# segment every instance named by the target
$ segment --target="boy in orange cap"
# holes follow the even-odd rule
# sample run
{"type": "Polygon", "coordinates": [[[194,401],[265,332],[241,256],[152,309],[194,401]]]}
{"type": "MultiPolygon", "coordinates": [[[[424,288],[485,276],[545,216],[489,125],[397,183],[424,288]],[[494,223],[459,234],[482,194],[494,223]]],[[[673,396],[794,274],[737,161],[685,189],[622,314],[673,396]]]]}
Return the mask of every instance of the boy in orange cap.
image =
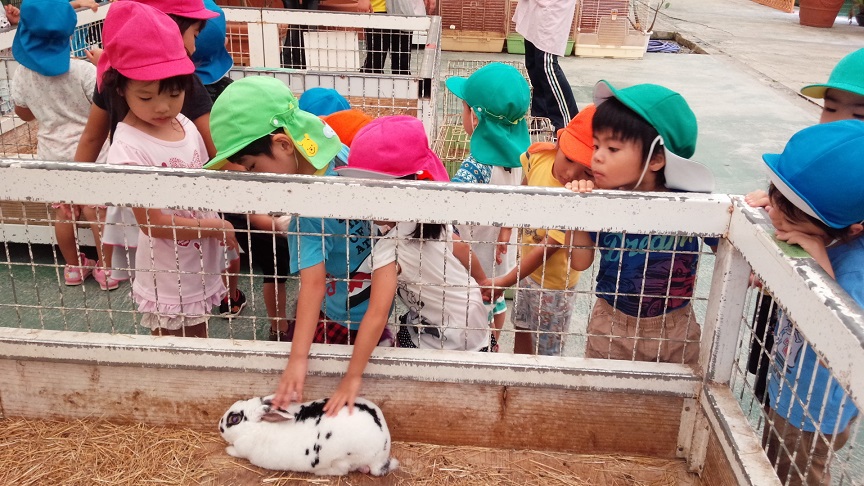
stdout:
{"type": "MultiPolygon", "coordinates": [[[[483,282],[483,286],[506,287],[519,283],[511,320],[516,330],[515,336],[514,353],[523,354],[562,355],[562,339],[569,329],[576,293],[561,290],[572,290],[578,282],[580,272],[570,269],[568,251],[560,251],[568,242],[564,231],[529,228],[522,231],[521,240],[520,264],[504,276],[483,282]]],[[[559,130],[557,144],[542,142],[532,144],[520,158],[524,174],[523,185],[538,187],[591,187],[591,159],[593,151],[592,121],[595,110],[592,104],[584,109],[563,129],[559,130]]]]}

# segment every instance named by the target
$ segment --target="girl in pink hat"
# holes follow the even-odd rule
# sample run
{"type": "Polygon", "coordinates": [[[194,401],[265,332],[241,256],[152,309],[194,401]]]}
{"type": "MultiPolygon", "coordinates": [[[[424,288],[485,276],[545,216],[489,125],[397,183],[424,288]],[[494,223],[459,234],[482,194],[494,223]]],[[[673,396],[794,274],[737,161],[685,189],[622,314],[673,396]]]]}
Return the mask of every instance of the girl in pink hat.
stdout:
{"type": "MultiPolygon", "coordinates": [[[[489,350],[491,335],[489,318],[476,278],[486,279],[477,257],[470,261],[470,248],[455,236],[451,225],[374,221],[371,255],[364,264],[372,272],[369,302],[356,334],[351,362],[339,386],[323,409],[329,414],[336,414],[346,403],[350,408],[359,392],[363,372],[371,354],[385,329],[395,293],[409,309],[401,318],[397,339],[400,347],[474,351],[489,350]]],[[[347,166],[335,168],[340,176],[370,179],[398,179],[448,182],[447,172],[438,157],[430,150],[422,121],[409,116],[388,116],[374,120],[359,131],[353,141],[347,166]]],[[[314,319],[302,319],[304,306],[312,307],[312,315],[321,303],[302,299],[298,302],[296,326],[291,355],[273,401],[274,406],[285,406],[294,398],[300,401],[306,373],[306,354],[312,342],[316,324],[314,319]]]]}
{"type": "MultiPolygon", "coordinates": [[[[197,127],[180,111],[195,67],[187,55],[177,26],[167,15],[140,3],[121,1],[113,5],[105,21],[103,32],[105,51],[99,62],[98,75],[102,91],[111,99],[111,103],[123,116],[117,126],[107,158],[109,164],[188,168],[200,168],[207,159],[207,149],[197,127]]],[[[142,315],[141,324],[157,334],[205,337],[211,308],[219,304],[226,291],[221,275],[226,259],[226,246],[236,250],[237,244],[231,224],[218,217],[214,212],[139,208],[132,208],[140,230],[138,234],[133,297],[142,315]]]]}

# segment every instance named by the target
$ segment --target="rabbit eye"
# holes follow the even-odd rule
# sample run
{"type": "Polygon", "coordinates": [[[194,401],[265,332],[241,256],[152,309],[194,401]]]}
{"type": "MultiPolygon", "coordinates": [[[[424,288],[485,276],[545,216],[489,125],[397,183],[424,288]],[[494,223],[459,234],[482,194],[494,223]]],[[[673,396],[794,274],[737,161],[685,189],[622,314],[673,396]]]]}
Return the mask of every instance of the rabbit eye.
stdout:
{"type": "Polygon", "coordinates": [[[244,418],[243,412],[237,413],[231,412],[228,416],[226,422],[226,426],[231,426],[239,424],[244,418]]]}

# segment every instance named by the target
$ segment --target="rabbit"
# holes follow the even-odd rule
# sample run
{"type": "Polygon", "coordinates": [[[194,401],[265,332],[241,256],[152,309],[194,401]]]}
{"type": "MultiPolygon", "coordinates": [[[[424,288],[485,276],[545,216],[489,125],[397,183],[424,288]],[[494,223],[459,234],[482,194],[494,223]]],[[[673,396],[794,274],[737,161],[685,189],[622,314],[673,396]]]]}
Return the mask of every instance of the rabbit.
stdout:
{"type": "Polygon", "coordinates": [[[382,412],[374,403],[361,398],[356,399],[352,415],[346,406],[331,418],[322,411],[328,399],[290,405],[287,409],[278,409],[271,406],[272,396],[236,401],[219,420],[219,429],[222,436],[230,445],[225,449],[230,456],[247,459],[254,465],[268,469],[313,473],[317,475],[344,475],[353,471],[382,476],[398,467],[399,461],[390,456],[391,443],[390,434],[382,412]]]}

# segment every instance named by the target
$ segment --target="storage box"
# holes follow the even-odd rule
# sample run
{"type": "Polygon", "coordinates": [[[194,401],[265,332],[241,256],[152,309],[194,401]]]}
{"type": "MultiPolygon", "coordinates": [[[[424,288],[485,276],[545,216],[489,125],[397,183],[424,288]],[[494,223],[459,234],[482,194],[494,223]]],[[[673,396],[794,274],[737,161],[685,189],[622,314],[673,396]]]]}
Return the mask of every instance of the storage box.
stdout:
{"type": "MultiPolygon", "coordinates": [[[[506,38],[506,42],[507,52],[511,54],[524,54],[525,50],[524,43],[524,37],[517,33],[511,33],[506,38]]],[[[567,44],[563,55],[568,56],[572,53],[574,46],[574,40],[567,40],[567,44]]]]}
{"type": "Polygon", "coordinates": [[[628,42],[624,45],[602,45],[583,40],[581,43],[579,37],[584,35],[580,33],[574,45],[574,55],[581,57],[606,58],[640,59],[644,57],[650,37],[647,33],[640,36],[628,36],[628,42]]]}
{"type": "Polygon", "coordinates": [[[446,51],[483,52],[498,53],[503,52],[505,37],[503,34],[475,31],[470,31],[446,30],[442,32],[441,41],[441,50],[446,51]]]}

